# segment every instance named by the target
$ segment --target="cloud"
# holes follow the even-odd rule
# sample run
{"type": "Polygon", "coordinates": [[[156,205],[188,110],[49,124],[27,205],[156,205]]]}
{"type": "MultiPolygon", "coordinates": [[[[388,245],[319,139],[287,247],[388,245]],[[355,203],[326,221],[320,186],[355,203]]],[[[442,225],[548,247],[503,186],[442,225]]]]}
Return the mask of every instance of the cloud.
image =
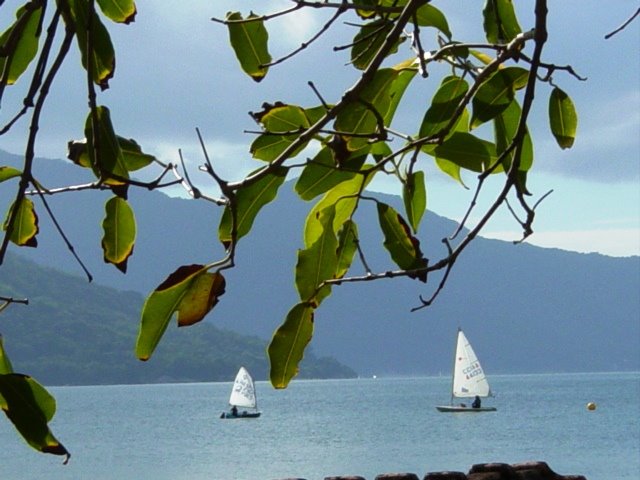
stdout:
{"type": "Polygon", "coordinates": [[[640,182],[640,91],[635,89],[622,92],[616,96],[596,99],[578,108],[579,123],[575,145],[569,150],[561,151],[548,132],[548,127],[539,126],[534,133],[534,144],[536,159],[534,169],[576,178],[605,183],[640,182]]]}

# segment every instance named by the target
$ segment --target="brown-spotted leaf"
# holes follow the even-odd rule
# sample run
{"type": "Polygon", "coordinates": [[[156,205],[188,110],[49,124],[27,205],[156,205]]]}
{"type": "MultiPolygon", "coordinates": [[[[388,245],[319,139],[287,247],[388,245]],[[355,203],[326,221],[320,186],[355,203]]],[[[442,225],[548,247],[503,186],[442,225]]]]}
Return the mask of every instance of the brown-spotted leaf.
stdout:
{"type": "Polygon", "coordinates": [[[180,267],[155,289],[146,300],[142,311],[140,328],[136,344],[136,354],[139,359],[145,361],[149,359],[153,353],[174,314],[178,311],[183,299],[189,290],[195,278],[206,271],[206,266],[194,264],[180,267]]]}
{"type": "MultiPolygon", "coordinates": [[[[35,211],[33,202],[28,198],[22,198],[16,210],[15,217],[9,236],[10,240],[18,246],[37,247],[37,240],[36,236],[39,232],[38,221],[38,217],[35,211]]],[[[11,208],[4,223],[3,228],[6,232],[13,211],[16,207],[14,203],[11,208]]]]}
{"type": "Polygon", "coordinates": [[[0,375],[0,406],[20,434],[31,447],[41,452],[46,453],[65,456],[65,464],[69,457],[69,453],[66,449],[55,437],[49,428],[48,423],[53,418],[56,408],[55,400],[48,391],[30,376],[16,373],[5,373],[0,375]]]}
{"type": "MultiPolygon", "coordinates": [[[[413,270],[426,267],[427,263],[421,251],[419,240],[411,234],[410,227],[398,212],[389,205],[379,202],[377,204],[378,216],[381,229],[384,235],[384,246],[390,254],[394,262],[403,270],[413,270]]],[[[427,276],[425,271],[409,274],[409,278],[416,278],[423,282],[426,282],[427,276]]]]}
{"type": "Polygon", "coordinates": [[[218,272],[212,273],[205,272],[195,277],[191,283],[180,303],[178,310],[178,326],[180,327],[192,325],[201,321],[212,309],[218,302],[220,297],[225,293],[225,287],[226,283],[222,274],[218,272]]]}

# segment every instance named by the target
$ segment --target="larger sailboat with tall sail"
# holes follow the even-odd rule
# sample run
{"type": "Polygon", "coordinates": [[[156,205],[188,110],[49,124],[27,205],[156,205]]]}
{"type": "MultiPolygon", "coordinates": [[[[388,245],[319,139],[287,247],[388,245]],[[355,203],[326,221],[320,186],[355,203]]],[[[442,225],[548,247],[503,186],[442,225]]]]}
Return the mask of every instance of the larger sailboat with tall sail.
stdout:
{"type": "Polygon", "coordinates": [[[229,411],[222,412],[220,418],[226,419],[243,418],[256,418],[260,416],[261,412],[257,410],[257,402],[255,386],[253,379],[245,367],[240,367],[235,379],[230,396],[229,403],[231,407],[229,411]],[[241,411],[237,408],[239,407],[244,409],[241,411]]]}
{"type": "Polygon", "coordinates": [[[489,412],[498,410],[494,407],[481,406],[481,402],[480,398],[492,396],[490,387],[484,372],[476,355],[468,340],[462,330],[458,328],[457,338],[454,361],[451,398],[449,405],[436,406],[436,409],[441,412],[489,412]],[[462,403],[454,406],[454,398],[474,398],[473,404],[469,405],[462,403]]]}

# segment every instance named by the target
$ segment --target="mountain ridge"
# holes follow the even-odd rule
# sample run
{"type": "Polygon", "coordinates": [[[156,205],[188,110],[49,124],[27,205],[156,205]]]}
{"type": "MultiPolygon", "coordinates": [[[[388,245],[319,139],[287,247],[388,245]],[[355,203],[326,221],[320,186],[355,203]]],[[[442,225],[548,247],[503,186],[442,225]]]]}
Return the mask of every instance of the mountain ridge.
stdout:
{"type": "MultiPolygon", "coordinates": [[[[429,297],[439,280],[439,274],[432,274],[427,285],[401,278],[338,286],[316,313],[313,349],[320,355],[334,357],[364,375],[402,374],[436,374],[449,371],[456,327],[464,328],[489,373],[530,373],[560,371],[640,370],[640,355],[637,340],[640,336],[640,257],[620,258],[550,249],[477,237],[458,260],[442,293],[432,306],[410,314],[411,308],[420,305],[419,296],[429,297]]],[[[97,282],[147,294],[181,264],[209,262],[224,255],[216,236],[219,211],[204,202],[172,198],[158,192],[141,192],[131,188],[130,201],[137,216],[140,234],[125,277],[103,262],[100,247],[100,223],[105,196],[96,192],[57,196],[49,201],[82,258],[86,260],[97,282]]],[[[248,236],[239,243],[235,268],[225,272],[227,291],[206,321],[227,329],[268,339],[298,299],[293,283],[296,250],[302,247],[302,227],[309,205],[296,198],[290,181],[283,185],[276,200],[264,208],[248,236]]],[[[51,236],[52,230],[46,218],[41,217],[41,246],[27,253],[37,263],[79,271],[60,242],[51,236]]],[[[447,252],[441,240],[456,229],[455,223],[428,211],[419,238],[427,258],[447,252]]],[[[358,219],[364,249],[382,244],[375,214],[365,211],[358,219]]],[[[366,258],[375,271],[395,269],[387,254],[380,249],[366,258]]],[[[60,161],[46,160],[37,163],[65,180],[75,169],[60,161]]],[[[402,211],[400,198],[377,193],[377,197],[402,211]]],[[[362,271],[357,264],[351,273],[362,271]]]]}

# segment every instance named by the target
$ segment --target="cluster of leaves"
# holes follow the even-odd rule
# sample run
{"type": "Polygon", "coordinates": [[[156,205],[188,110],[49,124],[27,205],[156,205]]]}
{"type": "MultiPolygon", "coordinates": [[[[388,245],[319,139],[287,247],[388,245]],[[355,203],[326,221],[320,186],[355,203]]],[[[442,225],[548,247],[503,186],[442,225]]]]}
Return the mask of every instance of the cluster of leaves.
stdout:
{"type": "MultiPolygon", "coordinates": [[[[526,123],[536,84],[542,77],[540,70],[545,68],[549,84],[553,68],[541,61],[542,48],[546,38],[546,4],[538,1],[535,29],[523,33],[510,0],[487,1],[482,12],[487,44],[468,45],[454,40],[445,15],[428,1],[345,1],[334,6],[336,13],[320,32],[326,32],[341,15],[353,14],[359,21],[350,47],[352,66],[362,72],[360,78],[335,105],[318,98],[320,105],[302,106],[278,102],[253,115],[262,130],[250,146],[252,156],[268,164],[234,187],[234,198],[247,201],[229,203],[220,230],[220,239],[232,246],[248,231],[258,209],[276,196],[276,190],[293,169],[301,168],[294,188],[303,201],[318,200],[308,214],[304,231],[304,247],[299,251],[294,281],[300,297],[274,335],[268,350],[271,364],[271,384],[283,389],[297,373],[298,365],[313,334],[314,314],[335,285],[348,281],[364,281],[403,275],[426,283],[429,271],[445,270],[444,279],[430,300],[423,300],[421,307],[430,304],[440,290],[457,257],[511,191],[515,194],[527,218],[520,222],[525,237],[532,232],[534,209],[528,205],[526,179],[533,162],[533,145],[526,123]],[[429,262],[422,252],[417,234],[427,205],[423,159],[432,157],[440,170],[462,184],[462,171],[478,174],[478,192],[488,175],[503,175],[505,187],[481,221],[453,248],[447,239],[448,255],[437,262],[429,262]],[[393,128],[394,117],[408,87],[426,79],[433,63],[448,64],[451,72],[443,77],[420,123],[407,135],[393,128]],[[385,247],[399,271],[374,273],[367,265],[365,252],[361,251],[355,212],[364,201],[374,201],[385,247]],[[365,196],[364,191],[375,175],[393,175],[402,186],[405,212],[397,212],[393,207],[365,196]],[[438,49],[424,51],[420,35],[422,29],[436,29],[438,49]],[[301,165],[287,161],[304,153],[312,142],[317,153],[301,165]],[[358,253],[366,274],[346,278],[358,253]],[[409,57],[389,66],[385,64],[398,56],[401,44],[409,42],[409,57]],[[493,123],[493,138],[487,139],[476,134],[478,127],[488,122],[493,123]],[[533,44],[533,55],[525,54],[527,41],[533,44]],[[393,149],[391,140],[402,140],[402,147],[393,149]]],[[[256,81],[262,81],[275,63],[269,50],[267,23],[276,17],[311,5],[307,2],[296,2],[290,10],[269,15],[230,13],[221,22],[228,27],[230,41],[243,71],[256,81]]],[[[553,85],[549,98],[549,118],[551,131],[563,149],[572,146],[578,121],[571,100],[561,89],[553,85]]],[[[231,186],[220,184],[223,191],[231,186]]]]}
{"type": "MultiPolygon", "coordinates": [[[[550,83],[549,120],[551,131],[563,149],[572,146],[578,121],[570,98],[550,81],[552,72],[572,69],[542,62],[542,52],[546,37],[546,1],[536,0],[534,29],[522,31],[511,0],[487,0],[482,11],[486,43],[465,43],[454,39],[445,14],[426,0],[360,0],[333,2],[295,0],[289,9],[267,15],[228,13],[225,19],[212,19],[226,26],[231,45],[243,71],[255,81],[262,81],[277,63],[302,52],[306,46],[335,27],[338,19],[353,16],[348,28],[356,29],[349,47],[352,65],[361,75],[337,102],[328,102],[319,95],[317,105],[303,106],[277,101],[252,115],[261,129],[248,150],[262,165],[240,182],[228,182],[218,175],[200,139],[206,163],[202,166],[222,193],[219,199],[207,197],[189,181],[188,173],[144,153],[138,143],[117,134],[106,106],[98,105],[96,87],[107,89],[114,74],[116,55],[103,19],[129,24],[137,13],[133,0],[36,0],[27,1],[16,13],[16,19],[0,37],[0,95],[34,65],[23,108],[4,126],[4,133],[31,110],[31,128],[26,143],[24,169],[0,168],[0,182],[18,179],[16,198],[7,215],[0,261],[9,243],[37,247],[38,219],[32,197],[37,197],[50,215],[45,196],[84,188],[107,189],[114,194],[105,204],[103,258],[124,273],[136,239],[135,216],[126,198],[129,187],[158,188],[180,182],[192,196],[225,207],[217,233],[227,253],[211,264],[182,265],[150,294],[143,308],[135,355],[148,361],[175,315],[181,327],[201,321],[225,293],[223,270],[234,267],[238,242],[249,233],[260,210],[275,198],[286,178],[297,176],[295,190],[303,201],[315,201],[305,221],[303,249],[299,250],[294,282],[300,297],[275,333],[268,349],[271,383],[283,389],[297,373],[306,348],[313,335],[314,315],[334,287],[342,283],[405,276],[426,283],[429,271],[444,271],[441,282],[419,308],[430,304],[442,288],[455,261],[495,211],[513,194],[526,217],[519,221],[525,237],[531,233],[535,207],[528,205],[527,176],[533,164],[533,145],[526,124],[537,84],[550,83]],[[52,190],[31,175],[40,110],[75,38],[87,77],[88,112],[83,140],[69,142],[69,157],[78,167],[91,169],[96,180],[89,185],[52,190]],[[476,173],[478,193],[489,175],[502,175],[504,187],[478,222],[455,246],[446,238],[447,254],[435,262],[425,258],[418,235],[427,204],[424,162],[430,159],[445,173],[461,184],[463,171],[476,173]],[[302,47],[277,61],[271,57],[267,24],[305,8],[333,11],[332,17],[302,47]],[[373,272],[361,247],[355,213],[364,202],[374,202],[385,247],[398,270],[373,272]],[[428,75],[435,63],[448,67],[420,121],[409,134],[393,128],[395,116],[409,86],[433,88],[435,75],[428,75]],[[374,176],[391,175],[402,185],[405,212],[364,195],[374,176]],[[153,182],[143,183],[131,177],[133,171],[156,166],[161,171],[153,182]],[[424,50],[423,29],[434,36],[436,48],[424,50]],[[476,130],[490,121],[494,136],[483,139],[476,130]],[[348,277],[359,257],[365,274],[348,277]],[[64,38],[56,45],[53,37],[62,29],[64,38]],[[162,182],[168,172],[176,179],[162,182]],[[301,161],[308,151],[318,152],[301,161]],[[55,11],[46,17],[48,6],[55,11]]],[[[4,354],[0,358],[0,405],[30,444],[42,451],[67,454],[65,449],[49,433],[47,423],[53,414],[50,396],[31,378],[14,374],[4,354]],[[22,409],[25,404],[40,414],[32,416],[22,409]]]]}

